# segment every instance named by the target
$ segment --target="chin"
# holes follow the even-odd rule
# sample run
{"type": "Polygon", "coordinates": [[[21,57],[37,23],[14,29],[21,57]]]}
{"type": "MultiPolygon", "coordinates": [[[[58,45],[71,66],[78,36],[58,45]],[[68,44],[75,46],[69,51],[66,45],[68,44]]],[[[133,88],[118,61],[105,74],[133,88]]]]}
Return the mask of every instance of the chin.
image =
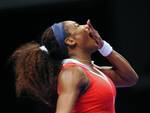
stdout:
{"type": "Polygon", "coordinates": [[[97,51],[98,50],[98,46],[94,46],[91,50],[91,53],[93,53],[97,51]]]}

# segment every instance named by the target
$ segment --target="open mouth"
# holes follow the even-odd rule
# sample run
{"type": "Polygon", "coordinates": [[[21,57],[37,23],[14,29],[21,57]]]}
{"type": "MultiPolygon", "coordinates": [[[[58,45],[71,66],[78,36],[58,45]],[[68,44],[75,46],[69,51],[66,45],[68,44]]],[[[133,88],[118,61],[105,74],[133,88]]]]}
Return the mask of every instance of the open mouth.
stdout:
{"type": "Polygon", "coordinates": [[[92,37],[93,37],[92,33],[90,31],[89,36],[92,37]]]}

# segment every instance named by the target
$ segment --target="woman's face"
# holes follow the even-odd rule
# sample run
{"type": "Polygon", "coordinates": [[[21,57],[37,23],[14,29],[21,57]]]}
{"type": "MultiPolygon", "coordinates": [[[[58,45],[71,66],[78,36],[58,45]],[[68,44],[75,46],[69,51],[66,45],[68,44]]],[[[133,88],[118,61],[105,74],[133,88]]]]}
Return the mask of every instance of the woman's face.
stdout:
{"type": "Polygon", "coordinates": [[[67,29],[67,33],[68,31],[70,37],[73,38],[73,39],[78,47],[85,49],[89,51],[94,52],[98,49],[98,44],[94,38],[93,36],[92,38],[91,31],[92,33],[91,29],[88,24],[80,25],[74,21],[66,21],[64,22],[65,28],[66,31],[67,29]]]}

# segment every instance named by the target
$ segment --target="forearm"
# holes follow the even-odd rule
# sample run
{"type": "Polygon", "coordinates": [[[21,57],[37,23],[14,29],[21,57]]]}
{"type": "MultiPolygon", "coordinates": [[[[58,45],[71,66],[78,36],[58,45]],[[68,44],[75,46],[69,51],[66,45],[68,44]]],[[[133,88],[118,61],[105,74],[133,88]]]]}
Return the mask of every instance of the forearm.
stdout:
{"type": "Polygon", "coordinates": [[[89,20],[87,23],[90,27],[92,31],[92,35],[95,39],[97,43],[98,42],[99,47],[98,51],[100,52],[102,56],[106,57],[112,65],[114,67],[112,68],[106,68],[106,67],[102,69],[103,68],[98,68],[101,70],[107,74],[107,75],[111,77],[114,82],[115,82],[117,86],[128,86],[133,85],[137,82],[138,78],[137,74],[136,73],[129,63],[125,58],[115,51],[113,49],[110,44],[103,40],[102,39],[98,32],[95,30],[89,20]]]}
{"type": "Polygon", "coordinates": [[[117,52],[113,50],[111,54],[106,57],[111,64],[112,64],[113,68],[113,70],[119,75],[117,76],[121,76],[119,77],[129,82],[132,82],[134,84],[137,82],[138,78],[137,74],[136,73],[127,60],[121,55],[117,52]]]}

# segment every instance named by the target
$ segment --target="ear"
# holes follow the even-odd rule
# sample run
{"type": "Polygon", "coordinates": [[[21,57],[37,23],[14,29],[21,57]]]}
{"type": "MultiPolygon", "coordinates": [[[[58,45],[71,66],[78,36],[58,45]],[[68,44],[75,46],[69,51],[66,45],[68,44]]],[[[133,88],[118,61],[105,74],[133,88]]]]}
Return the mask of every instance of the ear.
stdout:
{"type": "Polygon", "coordinates": [[[75,39],[71,38],[72,37],[68,37],[64,40],[65,44],[67,44],[69,46],[75,46],[76,44],[76,43],[75,39]]]}

